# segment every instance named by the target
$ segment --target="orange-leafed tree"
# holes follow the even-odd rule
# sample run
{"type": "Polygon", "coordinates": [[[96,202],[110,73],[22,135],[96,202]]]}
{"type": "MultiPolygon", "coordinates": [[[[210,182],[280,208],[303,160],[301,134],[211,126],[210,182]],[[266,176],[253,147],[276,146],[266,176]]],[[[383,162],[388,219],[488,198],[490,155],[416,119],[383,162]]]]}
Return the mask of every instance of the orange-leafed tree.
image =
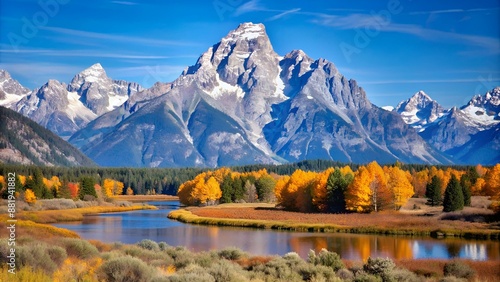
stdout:
{"type": "Polygon", "coordinates": [[[281,204],[282,203],[284,199],[283,200],[282,194],[284,190],[290,179],[290,176],[286,175],[281,177],[277,180],[275,187],[275,195],[277,203],[281,204]]]}
{"type": "Polygon", "coordinates": [[[500,164],[496,164],[495,166],[488,170],[484,176],[484,182],[483,193],[486,195],[491,196],[493,210],[500,212],[500,164]]]}
{"type": "Polygon", "coordinates": [[[412,176],[412,186],[413,184],[415,194],[419,197],[425,197],[426,187],[428,185],[426,184],[430,182],[429,176],[429,172],[428,168],[417,172],[414,172],[412,176]]]}
{"type": "Polygon", "coordinates": [[[130,187],[129,186],[126,190],[126,195],[134,195],[134,192],[132,188],[130,187]]]}
{"type": "Polygon", "coordinates": [[[388,185],[392,192],[392,205],[395,210],[399,209],[413,196],[414,192],[413,187],[408,179],[406,174],[404,170],[403,170],[398,167],[388,167],[387,169],[388,181],[388,185]]]}
{"type": "Polygon", "coordinates": [[[327,182],[330,175],[334,172],[335,168],[329,168],[322,172],[318,173],[312,185],[312,203],[317,210],[325,212],[328,210],[328,201],[327,182]]]}
{"type": "Polygon", "coordinates": [[[285,186],[281,190],[280,197],[276,197],[282,200],[278,203],[287,209],[293,210],[306,211],[310,211],[312,208],[312,195],[311,189],[312,183],[316,177],[316,173],[302,170],[298,169],[291,175],[289,180],[285,186]]]}
{"type": "Polygon", "coordinates": [[[78,198],[79,188],[79,184],[77,183],[69,182],[67,185],[70,193],[70,197],[73,199],[74,199],[78,198]]]}
{"type": "Polygon", "coordinates": [[[24,193],[24,201],[29,204],[32,204],[36,203],[36,197],[34,193],[31,189],[27,189],[24,193]]]}
{"type": "Polygon", "coordinates": [[[354,178],[350,185],[349,185],[345,194],[346,205],[346,209],[351,211],[360,212],[370,212],[372,209],[371,192],[370,185],[372,180],[370,172],[362,165],[354,174],[354,178]]]}

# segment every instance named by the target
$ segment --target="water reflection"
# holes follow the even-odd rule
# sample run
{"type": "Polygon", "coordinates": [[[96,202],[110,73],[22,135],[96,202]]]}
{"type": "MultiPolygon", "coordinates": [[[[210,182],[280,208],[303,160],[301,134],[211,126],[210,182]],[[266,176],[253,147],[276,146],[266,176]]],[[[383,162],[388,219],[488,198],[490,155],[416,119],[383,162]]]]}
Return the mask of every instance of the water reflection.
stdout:
{"type": "Polygon", "coordinates": [[[162,241],[174,246],[184,245],[191,250],[198,251],[217,249],[233,246],[256,255],[282,255],[288,252],[293,251],[305,258],[310,249],[318,252],[323,248],[339,253],[343,258],[355,260],[365,260],[369,257],[387,257],[399,259],[449,258],[456,257],[478,260],[500,260],[500,242],[451,239],[439,239],[399,237],[338,233],[334,234],[291,232],[283,232],[267,230],[225,227],[190,225],[170,220],[166,216],[168,212],[179,207],[178,202],[153,202],[161,209],[85,216],[83,221],[54,225],[73,230],[86,239],[95,239],[107,242],[135,243],[143,239],[162,241]]]}

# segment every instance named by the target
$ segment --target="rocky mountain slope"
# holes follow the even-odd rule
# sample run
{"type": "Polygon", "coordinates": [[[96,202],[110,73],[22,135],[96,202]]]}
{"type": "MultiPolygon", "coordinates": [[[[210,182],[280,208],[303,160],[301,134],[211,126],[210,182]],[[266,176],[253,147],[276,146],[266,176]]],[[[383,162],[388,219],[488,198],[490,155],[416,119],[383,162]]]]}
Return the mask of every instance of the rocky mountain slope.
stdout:
{"type": "Polygon", "coordinates": [[[4,70],[0,70],[0,106],[10,107],[16,103],[31,92],[31,90],[22,86],[18,81],[12,78],[8,72],[4,70]]]}
{"type": "Polygon", "coordinates": [[[143,89],[137,84],[119,80],[113,80],[108,77],[100,64],[96,64],[76,75],[68,86],[56,80],[50,80],[42,86],[21,97],[18,101],[13,102],[12,94],[10,100],[0,98],[0,103],[34,120],[41,125],[49,129],[65,139],[67,139],[74,133],[99,116],[118,107],[128,100],[130,96],[143,89]]]}
{"type": "Polygon", "coordinates": [[[149,99],[130,101],[101,116],[73,135],[70,140],[97,163],[107,166],[211,166],[237,165],[253,163],[273,163],[311,159],[331,159],[348,162],[365,162],[376,160],[382,163],[389,163],[398,160],[411,163],[451,163],[449,160],[424,142],[414,129],[407,125],[398,114],[385,111],[371,104],[362,88],[353,80],[346,79],[331,62],[321,59],[314,60],[298,49],[282,57],[275,53],[263,25],[247,23],[241,25],[201,55],[196,64],[186,69],[178,79],[158,91],[140,92],[149,99]]]}
{"type": "Polygon", "coordinates": [[[49,166],[93,166],[96,164],[88,158],[70,144],[63,140],[52,132],[33,121],[10,109],[0,106],[0,143],[0,162],[14,164],[31,164],[49,166]]]}
{"type": "Polygon", "coordinates": [[[430,144],[442,152],[454,158],[457,163],[466,164],[475,164],[479,163],[489,165],[500,162],[500,86],[482,95],[476,95],[464,106],[445,110],[428,96],[423,97],[422,92],[416,93],[412,98],[399,104],[395,111],[402,115],[403,119],[409,124],[420,131],[420,135],[430,144]]]}

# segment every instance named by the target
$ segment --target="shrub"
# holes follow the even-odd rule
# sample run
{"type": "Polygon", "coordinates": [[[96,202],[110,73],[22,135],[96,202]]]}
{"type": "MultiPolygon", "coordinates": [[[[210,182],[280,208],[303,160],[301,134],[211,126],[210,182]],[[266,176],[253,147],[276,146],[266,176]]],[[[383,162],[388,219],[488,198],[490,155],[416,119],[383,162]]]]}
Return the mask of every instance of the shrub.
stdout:
{"type": "Polygon", "coordinates": [[[42,200],[38,201],[42,204],[44,210],[53,210],[72,209],[77,208],[77,207],[74,201],[70,199],[48,199],[46,200],[42,200]]]}
{"type": "Polygon", "coordinates": [[[34,243],[22,247],[18,247],[17,252],[18,258],[16,261],[18,267],[24,267],[28,266],[33,268],[35,270],[41,270],[48,274],[52,274],[57,268],[57,264],[53,261],[48,252],[47,247],[44,243],[34,243]]]}
{"type": "Polygon", "coordinates": [[[424,279],[420,277],[419,277],[414,273],[406,269],[397,268],[392,271],[387,275],[387,279],[384,279],[384,281],[406,282],[420,282],[424,281],[424,279]]]}
{"type": "Polygon", "coordinates": [[[381,277],[377,276],[367,273],[364,271],[361,271],[357,272],[353,281],[354,282],[381,282],[383,281],[381,277]]]}
{"type": "Polygon", "coordinates": [[[219,256],[217,252],[200,252],[202,253],[198,253],[194,259],[194,262],[198,265],[205,268],[211,267],[215,262],[219,260],[219,256]]]}
{"type": "Polygon", "coordinates": [[[298,267],[297,272],[301,275],[303,280],[306,281],[313,281],[311,280],[320,281],[341,281],[341,279],[337,277],[336,277],[335,273],[332,268],[326,266],[320,265],[305,264],[298,267]]]}
{"type": "Polygon", "coordinates": [[[349,270],[345,268],[342,268],[337,271],[336,275],[343,280],[347,280],[349,281],[354,279],[354,273],[349,270]]]}
{"type": "Polygon", "coordinates": [[[57,246],[51,246],[47,248],[47,251],[49,256],[52,260],[55,263],[59,266],[62,264],[67,257],[67,253],[65,249],[61,247],[57,246]]]}
{"type": "Polygon", "coordinates": [[[145,281],[149,281],[154,274],[155,270],[139,259],[128,256],[123,257],[115,258],[105,262],[99,268],[97,272],[99,279],[102,279],[106,281],[124,282],[145,281]]]}
{"type": "Polygon", "coordinates": [[[219,257],[222,258],[229,260],[236,260],[241,258],[247,256],[246,253],[237,248],[233,247],[230,247],[223,249],[218,252],[219,257]]]}
{"type": "Polygon", "coordinates": [[[458,278],[461,278],[470,279],[475,275],[475,271],[468,265],[460,261],[455,260],[445,264],[444,269],[444,275],[447,276],[454,276],[458,278]]]}
{"type": "Polygon", "coordinates": [[[377,275],[383,278],[387,277],[390,273],[395,267],[395,266],[394,262],[390,259],[378,258],[373,259],[369,257],[367,263],[363,266],[363,270],[369,274],[377,275]]]}
{"type": "Polygon", "coordinates": [[[164,242],[160,242],[159,244],[158,242],[158,245],[161,251],[164,251],[170,248],[172,248],[171,246],[164,242]]]}
{"type": "Polygon", "coordinates": [[[314,250],[310,250],[309,254],[308,255],[308,262],[315,265],[321,265],[329,267],[333,269],[333,271],[337,271],[340,269],[345,268],[345,267],[340,257],[337,253],[333,252],[329,252],[328,250],[324,249],[322,249],[317,256],[314,250]]]}
{"type": "Polygon", "coordinates": [[[136,244],[140,247],[144,249],[155,251],[159,251],[160,250],[159,245],[155,242],[151,240],[147,239],[145,239],[136,244]]]}
{"type": "Polygon", "coordinates": [[[247,274],[240,266],[234,263],[225,260],[221,260],[215,263],[208,269],[208,273],[218,282],[222,282],[241,281],[241,282],[248,281],[247,274]]]}
{"type": "Polygon", "coordinates": [[[85,259],[90,258],[95,256],[99,253],[97,249],[97,248],[87,241],[86,240],[70,238],[66,238],[62,240],[67,252],[70,256],[74,256],[80,259],[85,259]]]}
{"type": "Polygon", "coordinates": [[[15,275],[8,273],[8,269],[5,267],[1,267],[0,270],[0,277],[9,277],[8,281],[11,282],[24,282],[28,281],[45,282],[52,282],[54,278],[52,278],[41,270],[35,270],[28,266],[29,267],[24,267],[18,270],[15,275]]]}
{"type": "Polygon", "coordinates": [[[274,281],[279,279],[283,280],[294,281],[301,281],[302,277],[297,271],[299,265],[303,265],[307,264],[294,253],[292,254],[287,254],[287,255],[273,259],[265,264],[258,265],[253,268],[254,271],[262,273],[267,276],[266,280],[270,281],[274,281]]]}

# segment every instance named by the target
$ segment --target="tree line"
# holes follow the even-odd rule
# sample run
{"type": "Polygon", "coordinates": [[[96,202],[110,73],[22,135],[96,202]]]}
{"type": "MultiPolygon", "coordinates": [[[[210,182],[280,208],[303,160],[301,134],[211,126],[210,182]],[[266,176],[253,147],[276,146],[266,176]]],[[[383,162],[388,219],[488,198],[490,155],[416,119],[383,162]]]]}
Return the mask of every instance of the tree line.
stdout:
{"type": "Polygon", "coordinates": [[[297,169],[289,175],[280,175],[265,169],[241,172],[226,168],[201,173],[181,185],[178,192],[181,203],[188,205],[213,205],[218,203],[239,202],[274,202],[285,209],[306,212],[376,212],[384,210],[397,210],[404,206],[411,197],[428,197],[428,205],[442,205],[445,212],[460,210],[470,204],[471,195],[491,196],[493,202],[492,207],[497,210],[500,208],[500,164],[490,168],[481,166],[456,168],[448,167],[422,166],[420,170],[397,163],[393,165],[380,166],[376,161],[365,165],[359,165],[354,172],[350,165],[331,167],[318,172],[297,169]]]}

